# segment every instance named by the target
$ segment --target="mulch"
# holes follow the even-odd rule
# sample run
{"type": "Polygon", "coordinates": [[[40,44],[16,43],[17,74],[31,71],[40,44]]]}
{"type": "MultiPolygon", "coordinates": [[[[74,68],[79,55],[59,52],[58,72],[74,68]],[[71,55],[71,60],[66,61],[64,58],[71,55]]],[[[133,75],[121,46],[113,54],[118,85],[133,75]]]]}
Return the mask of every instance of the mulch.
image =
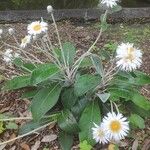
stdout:
{"type": "MultiPolygon", "coordinates": [[[[68,40],[72,42],[76,45],[79,55],[88,49],[88,47],[92,44],[98,33],[98,23],[84,22],[78,22],[62,21],[58,22],[58,26],[60,33],[62,41],[68,41],[68,40]]],[[[5,146],[4,150],[37,150],[32,148],[37,144],[38,140],[40,143],[39,150],[43,150],[45,148],[52,150],[59,150],[60,146],[57,139],[49,143],[42,143],[41,140],[45,135],[49,135],[54,134],[58,135],[58,129],[56,125],[51,130],[49,126],[38,133],[25,137],[19,140],[13,142],[5,146]]],[[[30,105],[30,100],[20,100],[21,91],[16,91],[12,92],[5,93],[1,92],[0,95],[0,114],[7,113],[17,117],[22,116],[26,116],[31,115],[27,107],[30,105]]],[[[144,51],[143,59],[143,63],[141,69],[148,74],[150,74],[150,38],[145,37],[139,44],[140,48],[144,51]]],[[[150,137],[150,122],[148,119],[146,125],[146,130],[136,130],[134,134],[139,141],[140,146],[145,148],[141,150],[148,150],[149,148],[148,144],[150,143],[149,135],[150,137]]],[[[110,34],[108,32],[102,36],[101,40],[97,43],[97,47],[101,48],[108,42],[115,42],[120,43],[120,33],[119,36],[113,26],[117,25],[113,25],[110,32],[112,32],[115,34],[110,34]]],[[[18,39],[23,38],[23,35],[26,35],[26,30],[27,24],[23,24],[17,23],[19,24],[12,24],[0,25],[0,28],[5,28],[5,31],[9,27],[13,27],[16,29],[18,39]]],[[[10,139],[18,135],[16,130],[7,130],[0,135],[0,141],[10,139]]],[[[53,43],[57,43],[57,40],[53,25],[50,25],[49,30],[50,35],[52,38],[53,43]]],[[[124,141],[124,146],[120,149],[127,149],[132,146],[134,140],[130,140],[124,141]]],[[[143,94],[147,96],[150,100],[150,87],[146,86],[147,91],[143,90],[143,94]]],[[[74,140],[76,141],[73,148],[74,150],[78,150],[78,140],[74,140]]],[[[17,122],[18,125],[22,125],[26,122],[17,122]]],[[[7,71],[2,74],[9,77],[7,71]]],[[[0,145],[0,150],[3,148],[0,145]]],[[[10,40],[9,43],[14,42],[10,40]]],[[[145,25],[140,25],[143,26],[145,25]]]]}

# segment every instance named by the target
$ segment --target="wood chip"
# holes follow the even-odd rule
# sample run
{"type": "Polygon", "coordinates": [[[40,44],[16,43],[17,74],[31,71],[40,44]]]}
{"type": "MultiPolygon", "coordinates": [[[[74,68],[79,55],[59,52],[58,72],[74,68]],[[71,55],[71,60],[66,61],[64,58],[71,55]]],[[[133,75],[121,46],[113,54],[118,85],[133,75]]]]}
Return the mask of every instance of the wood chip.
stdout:
{"type": "MultiPolygon", "coordinates": [[[[16,138],[16,133],[15,135],[14,133],[10,135],[10,139],[9,140],[16,138]]],[[[14,144],[16,142],[14,141],[11,142],[7,144],[10,145],[10,146],[14,144]]]]}
{"type": "Polygon", "coordinates": [[[26,143],[21,143],[20,146],[21,146],[23,150],[30,150],[29,144],[28,146],[26,143]]]}
{"type": "Polygon", "coordinates": [[[4,144],[0,146],[0,150],[3,150],[6,146],[8,144],[4,144]]]}
{"type": "Polygon", "coordinates": [[[142,148],[142,150],[150,150],[150,139],[146,139],[142,148]]]}
{"type": "Polygon", "coordinates": [[[36,141],[35,143],[31,148],[31,150],[38,150],[39,146],[40,148],[41,141],[36,141]]]}
{"type": "Polygon", "coordinates": [[[138,140],[136,138],[135,141],[134,141],[132,146],[132,150],[137,150],[138,148],[138,140]]]}
{"type": "Polygon", "coordinates": [[[51,142],[57,139],[57,135],[55,134],[50,134],[52,135],[48,135],[44,136],[42,140],[40,141],[46,143],[47,142],[51,142]]]}

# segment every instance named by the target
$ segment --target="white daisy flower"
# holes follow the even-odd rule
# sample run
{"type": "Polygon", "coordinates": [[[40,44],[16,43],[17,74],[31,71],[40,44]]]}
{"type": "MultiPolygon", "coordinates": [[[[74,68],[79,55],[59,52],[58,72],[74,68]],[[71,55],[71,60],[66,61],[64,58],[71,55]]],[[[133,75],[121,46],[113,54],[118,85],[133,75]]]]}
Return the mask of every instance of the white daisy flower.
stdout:
{"type": "Polygon", "coordinates": [[[12,54],[13,51],[11,49],[7,49],[4,54],[3,59],[6,63],[10,63],[12,59],[13,55],[12,54]]]}
{"type": "Polygon", "coordinates": [[[31,35],[28,35],[24,37],[21,41],[20,47],[23,48],[25,48],[27,45],[28,44],[31,42],[31,35]]]}
{"type": "Polygon", "coordinates": [[[116,63],[118,68],[119,67],[122,70],[127,71],[131,71],[136,69],[140,67],[142,62],[142,52],[138,49],[137,49],[132,45],[134,44],[126,43],[127,44],[123,43],[120,45],[119,45],[116,51],[116,55],[117,61],[116,63]]]}
{"type": "Polygon", "coordinates": [[[95,127],[92,128],[93,132],[93,139],[95,139],[98,144],[98,141],[101,145],[101,143],[104,144],[108,143],[109,140],[107,135],[106,132],[105,127],[101,124],[99,127],[98,125],[94,123],[95,127]]]}
{"type": "Polygon", "coordinates": [[[31,35],[35,35],[40,34],[44,32],[47,32],[48,28],[48,24],[46,22],[42,21],[41,22],[39,21],[34,21],[36,22],[32,22],[32,23],[28,25],[27,30],[28,28],[28,33],[31,35]]]}
{"type": "Polygon", "coordinates": [[[125,138],[125,135],[126,137],[129,131],[129,122],[125,120],[127,120],[127,118],[123,117],[123,115],[119,113],[117,114],[116,115],[113,111],[113,113],[108,113],[107,116],[104,117],[102,124],[105,128],[110,140],[117,142],[118,142],[123,139],[125,138]]]}
{"type": "Polygon", "coordinates": [[[120,0],[102,0],[101,3],[102,4],[107,6],[108,7],[112,8],[118,4],[116,3],[120,0]]]}

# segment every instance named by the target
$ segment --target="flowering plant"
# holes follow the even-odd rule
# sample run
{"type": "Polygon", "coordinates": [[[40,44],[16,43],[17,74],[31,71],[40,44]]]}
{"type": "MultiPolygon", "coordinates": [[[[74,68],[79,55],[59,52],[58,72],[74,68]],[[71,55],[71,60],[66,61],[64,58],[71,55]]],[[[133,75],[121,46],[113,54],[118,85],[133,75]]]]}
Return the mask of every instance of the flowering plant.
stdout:
{"type": "Polygon", "coordinates": [[[101,22],[100,31],[95,41],[87,51],[80,56],[76,56],[76,49],[71,42],[62,43],[60,37],[53,13],[53,8],[50,6],[47,7],[48,13],[51,15],[58,39],[59,46],[54,46],[48,32],[48,24],[43,19],[33,22],[27,26],[28,34],[26,37],[21,40],[21,44],[18,42],[13,29],[9,29],[9,33],[14,39],[17,45],[10,45],[5,42],[2,42],[9,47],[3,55],[3,59],[10,67],[14,67],[19,70],[14,73],[18,75],[7,81],[2,90],[15,90],[24,88],[25,92],[23,93],[22,98],[28,98],[32,100],[30,109],[32,113],[32,121],[21,127],[20,132],[22,135],[38,127],[47,125],[51,122],[57,121],[60,130],[59,138],[62,149],[70,149],[73,142],[73,136],[77,134],[81,143],[86,141],[88,145],[94,145],[97,143],[105,144],[109,142],[118,143],[127,136],[129,129],[129,120],[132,126],[139,126],[137,121],[143,121],[142,117],[144,118],[148,116],[150,108],[150,104],[145,97],[140,94],[140,88],[144,85],[150,83],[150,77],[141,71],[136,71],[140,66],[142,62],[142,52],[130,43],[123,43],[118,46],[115,54],[110,54],[109,59],[102,55],[100,56],[91,52],[100,38],[102,34],[108,27],[107,20],[107,14],[120,10],[120,7],[117,7],[118,0],[102,0],[102,4],[107,6],[105,12],[101,17],[101,22]],[[34,55],[34,50],[39,51],[44,60],[39,58],[39,56],[34,55]],[[93,72],[91,74],[88,68],[93,68],[93,72]],[[101,57],[106,59],[107,63],[102,61],[101,57]],[[123,117],[124,113],[127,117],[123,117]]]}

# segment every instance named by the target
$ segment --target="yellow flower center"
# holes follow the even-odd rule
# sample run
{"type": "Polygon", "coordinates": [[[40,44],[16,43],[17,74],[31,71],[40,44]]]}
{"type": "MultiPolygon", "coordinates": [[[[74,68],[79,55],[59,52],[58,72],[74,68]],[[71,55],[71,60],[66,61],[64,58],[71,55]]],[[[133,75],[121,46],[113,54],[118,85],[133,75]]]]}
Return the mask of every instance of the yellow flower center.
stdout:
{"type": "Polygon", "coordinates": [[[42,25],[38,24],[33,27],[34,31],[37,31],[41,30],[41,26],[42,25]]]}
{"type": "Polygon", "coordinates": [[[111,122],[110,127],[111,131],[114,132],[119,132],[121,128],[121,125],[119,121],[115,120],[111,122]]]}
{"type": "Polygon", "coordinates": [[[22,43],[26,43],[27,41],[27,37],[26,37],[22,39],[22,43]]]}
{"type": "Polygon", "coordinates": [[[127,49],[127,54],[128,54],[125,59],[125,61],[131,61],[132,62],[135,58],[134,53],[135,49],[132,47],[131,47],[127,49]]]}

